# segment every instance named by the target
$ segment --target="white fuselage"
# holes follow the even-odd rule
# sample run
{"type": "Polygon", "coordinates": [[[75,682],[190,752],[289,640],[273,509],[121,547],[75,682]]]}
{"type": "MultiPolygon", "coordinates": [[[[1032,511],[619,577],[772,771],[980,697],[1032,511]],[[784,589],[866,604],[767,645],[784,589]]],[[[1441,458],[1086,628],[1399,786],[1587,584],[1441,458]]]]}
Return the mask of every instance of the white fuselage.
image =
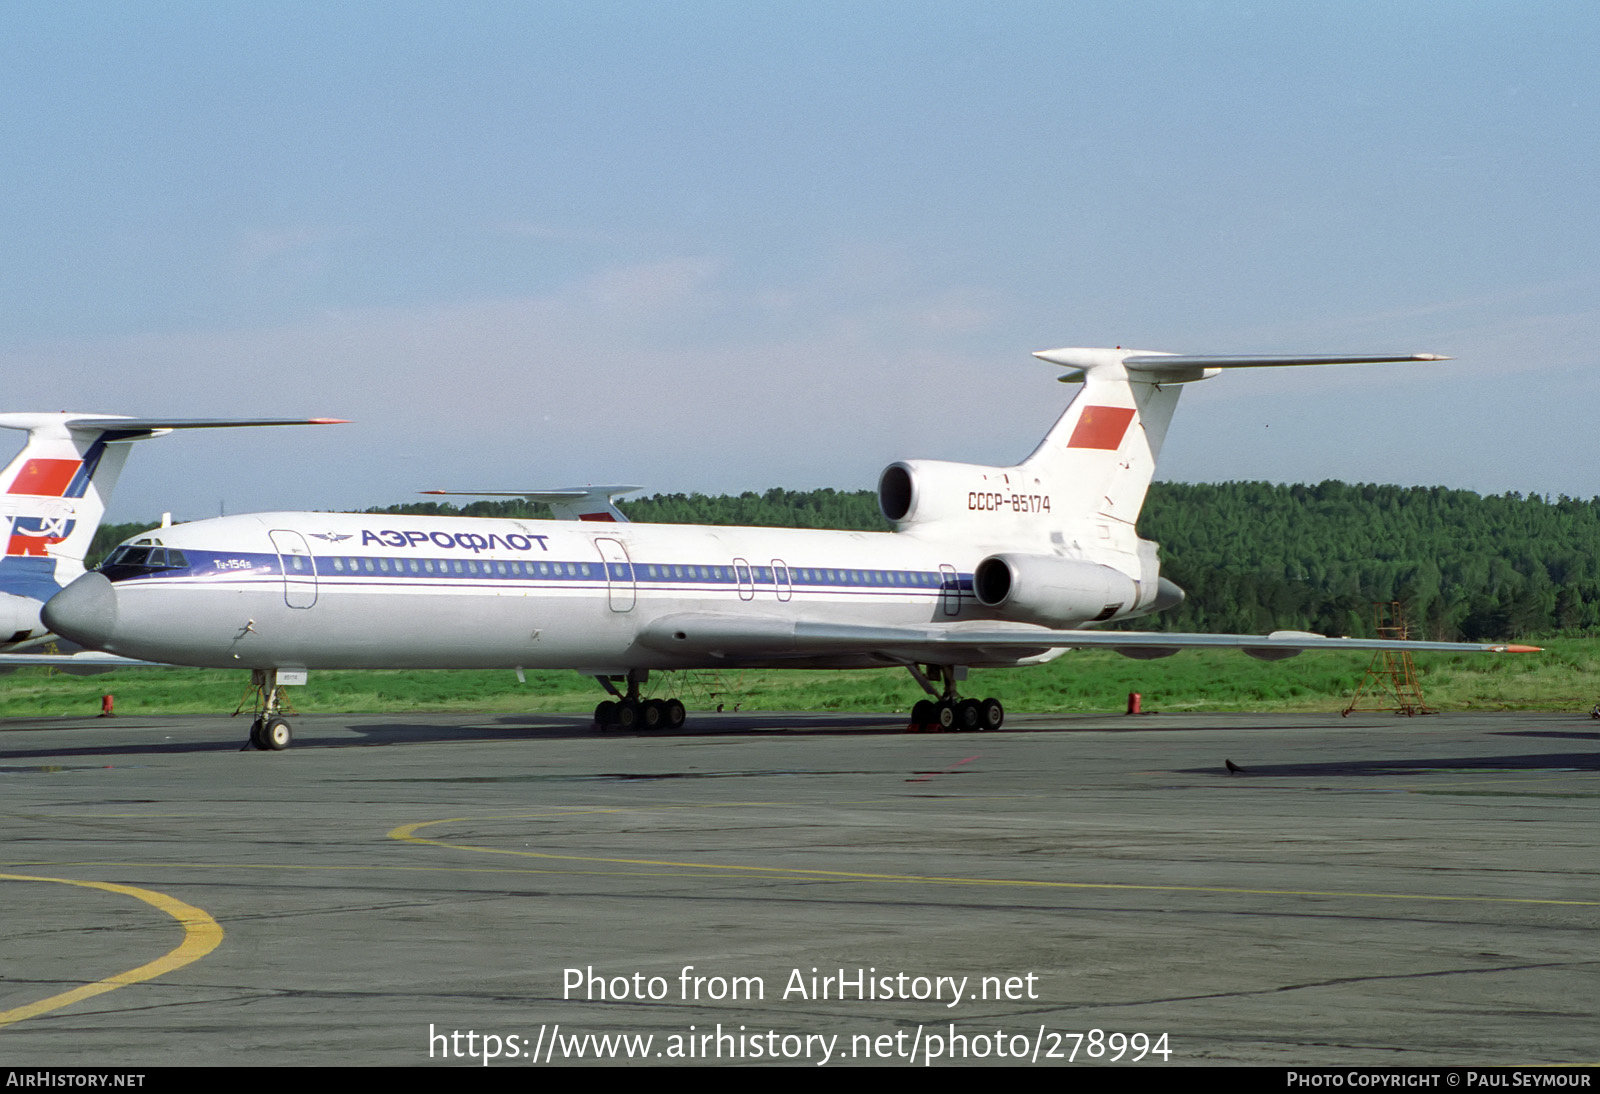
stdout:
{"type": "MultiPolygon", "coordinates": [[[[95,644],[101,649],[180,664],[214,667],[285,668],[565,668],[601,674],[648,669],[764,664],[779,667],[854,667],[893,662],[861,655],[833,656],[730,650],[677,652],[639,641],[652,622],[683,613],[737,617],[757,623],[790,619],[895,626],[995,619],[973,596],[970,576],[986,545],[931,541],[909,534],[761,528],[269,512],[197,522],[159,530],[161,566],[108,563],[102,570],[114,591],[110,627],[95,644]]],[[[1038,654],[1021,654],[1000,663],[1039,661],[1038,654]]]]}

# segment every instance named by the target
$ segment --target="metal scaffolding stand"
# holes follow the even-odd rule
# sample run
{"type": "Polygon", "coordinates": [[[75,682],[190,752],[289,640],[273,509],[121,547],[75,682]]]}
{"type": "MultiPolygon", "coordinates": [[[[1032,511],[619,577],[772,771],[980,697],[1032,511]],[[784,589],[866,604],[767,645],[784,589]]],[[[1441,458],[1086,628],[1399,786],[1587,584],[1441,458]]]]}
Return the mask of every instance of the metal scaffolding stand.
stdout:
{"type": "MultiPolygon", "coordinates": [[[[1351,702],[1341,713],[1346,717],[1354,711],[1391,711],[1407,716],[1438,713],[1433,709],[1426,707],[1410,653],[1406,651],[1375,651],[1362,684],[1351,702]],[[1361,706],[1363,698],[1368,698],[1369,705],[1361,706]]],[[[1374,622],[1378,638],[1405,641],[1409,636],[1400,602],[1375,602],[1374,607],[1374,622]]]]}
{"type": "Polygon", "coordinates": [[[692,700],[693,708],[721,712],[728,710],[738,712],[748,697],[743,694],[744,674],[743,670],[733,673],[711,670],[682,670],[677,672],[684,698],[692,700]]]}

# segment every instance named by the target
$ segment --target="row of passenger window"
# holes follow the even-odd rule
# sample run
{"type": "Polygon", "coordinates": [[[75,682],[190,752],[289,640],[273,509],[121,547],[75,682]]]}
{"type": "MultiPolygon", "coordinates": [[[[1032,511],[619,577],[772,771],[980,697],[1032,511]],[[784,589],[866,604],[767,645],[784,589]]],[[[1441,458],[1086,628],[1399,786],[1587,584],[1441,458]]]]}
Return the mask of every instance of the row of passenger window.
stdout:
{"type": "Polygon", "coordinates": [[[570,579],[597,578],[605,575],[598,563],[548,562],[460,559],[414,559],[359,557],[317,558],[317,571],[324,576],[344,574],[390,574],[449,577],[504,577],[519,578],[536,577],[570,579]]]}
{"type": "MultiPolygon", "coordinates": [[[[646,581],[704,581],[729,584],[741,583],[802,585],[898,586],[940,588],[943,582],[956,579],[932,572],[798,568],[783,565],[769,566],[715,566],[634,564],[636,579],[646,581]]],[[[625,577],[627,566],[611,562],[612,576],[625,577]]]]}
{"type": "MultiPolygon", "coordinates": [[[[666,582],[685,581],[732,585],[736,584],[947,588],[957,584],[957,577],[933,572],[769,567],[632,564],[635,581],[666,582]]],[[[579,580],[606,577],[627,581],[630,565],[622,563],[548,562],[543,561],[350,557],[318,558],[316,571],[325,576],[348,574],[389,574],[446,577],[493,577],[579,580]]]]}

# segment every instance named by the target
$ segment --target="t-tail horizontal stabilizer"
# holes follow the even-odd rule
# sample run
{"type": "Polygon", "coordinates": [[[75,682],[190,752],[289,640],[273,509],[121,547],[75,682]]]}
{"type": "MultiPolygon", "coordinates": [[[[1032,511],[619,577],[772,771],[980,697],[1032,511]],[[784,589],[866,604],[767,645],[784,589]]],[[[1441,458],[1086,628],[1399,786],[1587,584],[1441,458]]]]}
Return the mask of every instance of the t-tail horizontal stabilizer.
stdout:
{"type": "Polygon", "coordinates": [[[1116,348],[1064,347],[1034,352],[1034,356],[1049,363],[1073,370],[1059,379],[1063,382],[1082,382],[1091,370],[1125,370],[1128,379],[1156,383],[1184,383],[1216,376],[1224,369],[1238,368],[1446,361],[1450,357],[1431,354],[1380,355],[1192,355],[1116,348]]]}

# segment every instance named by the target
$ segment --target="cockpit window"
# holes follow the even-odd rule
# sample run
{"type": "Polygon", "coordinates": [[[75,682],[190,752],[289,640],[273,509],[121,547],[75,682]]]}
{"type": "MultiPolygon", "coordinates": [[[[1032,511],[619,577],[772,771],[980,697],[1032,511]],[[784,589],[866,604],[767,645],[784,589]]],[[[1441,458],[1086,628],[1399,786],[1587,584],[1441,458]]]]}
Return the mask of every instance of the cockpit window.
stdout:
{"type": "Polygon", "coordinates": [[[96,570],[112,580],[170,570],[188,568],[188,561],[181,550],[157,546],[123,544],[111,552],[96,570]]]}

